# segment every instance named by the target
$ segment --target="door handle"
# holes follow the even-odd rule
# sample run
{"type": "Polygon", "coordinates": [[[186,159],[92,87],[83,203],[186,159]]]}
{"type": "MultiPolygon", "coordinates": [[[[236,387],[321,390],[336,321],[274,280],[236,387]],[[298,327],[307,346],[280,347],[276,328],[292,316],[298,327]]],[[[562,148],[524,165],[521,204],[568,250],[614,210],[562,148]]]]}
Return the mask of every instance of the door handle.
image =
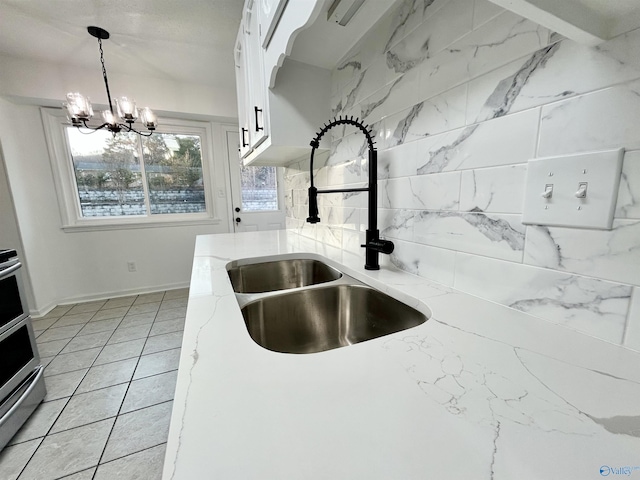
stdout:
{"type": "Polygon", "coordinates": [[[236,223],[240,223],[241,222],[241,218],[240,217],[236,217],[235,220],[236,223]]]}
{"type": "Polygon", "coordinates": [[[21,264],[20,262],[16,262],[16,263],[9,267],[3,270],[0,270],[0,279],[7,277],[14,272],[21,268],[21,264]]]}
{"type": "Polygon", "coordinates": [[[245,141],[245,134],[248,133],[248,129],[245,129],[244,127],[242,128],[241,129],[241,136],[242,146],[243,148],[249,145],[248,142],[245,141]]]}
{"type": "Polygon", "coordinates": [[[239,213],[241,210],[239,207],[235,207],[234,211],[239,213]]]}

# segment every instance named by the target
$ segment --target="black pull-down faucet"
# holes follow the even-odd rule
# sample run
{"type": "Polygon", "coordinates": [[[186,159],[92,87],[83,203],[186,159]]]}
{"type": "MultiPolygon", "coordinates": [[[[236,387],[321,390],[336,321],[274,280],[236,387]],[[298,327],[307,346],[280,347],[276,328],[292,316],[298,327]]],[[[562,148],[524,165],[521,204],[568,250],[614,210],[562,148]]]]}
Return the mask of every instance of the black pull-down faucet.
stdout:
{"type": "Polygon", "coordinates": [[[309,194],[309,216],[306,222],[313,223],[321,222],[318,216],[317,195],[327,193],[342,193],[368,191],[368,227],[366,231],[366,244],[361,246],[365,248],[365,270],[379,270],[379,253],[391,254],[394,249],[394,243],[379,238],[379,231],[377,227],[377,152],[371,135],[371,131],[356,118],[339,117],[338,119],[334,118],[330,123],[323,126],[310,143],[312,147],[310,158],[310,186],[308,190],[309,194]],[[345,189],[331,189],[319,190],[314,186],[313,171],[314,154],[319,145],[320,140],[328,130],[338,125],[352,125],[358,128],[366,137],[368,148],[368,166],[369,176],[368,187],[345,189]]]}

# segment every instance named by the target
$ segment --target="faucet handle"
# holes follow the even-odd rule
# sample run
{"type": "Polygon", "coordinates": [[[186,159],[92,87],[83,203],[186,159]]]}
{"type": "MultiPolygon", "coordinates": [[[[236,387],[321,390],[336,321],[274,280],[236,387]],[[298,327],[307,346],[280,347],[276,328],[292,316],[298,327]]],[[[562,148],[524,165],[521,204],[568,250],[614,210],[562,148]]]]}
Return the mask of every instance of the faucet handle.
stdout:
{"type": "Polygon", "coordinates": [[[392,241],[377,239],[378,240],[373,240],[366,244],[361,245],[362,248],[373,249],[371,250],[377,251],[381,253],[387,254],[391,254],[394,250],[395,247],[392,241]]]}

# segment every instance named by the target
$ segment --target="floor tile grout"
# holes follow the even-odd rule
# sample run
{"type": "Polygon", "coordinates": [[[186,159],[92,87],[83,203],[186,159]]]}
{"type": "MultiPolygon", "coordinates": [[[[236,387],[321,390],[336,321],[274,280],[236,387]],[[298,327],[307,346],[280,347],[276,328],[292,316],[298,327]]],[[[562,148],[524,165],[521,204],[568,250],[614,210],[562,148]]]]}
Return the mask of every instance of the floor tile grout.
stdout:
{"type": "MultiPolygon", "coordinates": [[[[66,473],[62,476],[55,478],[63,478],[84,471],[95,468],[92,478],[96,475],[100,465],[109,463],[164,444],[166,441],[101,463],[119,417],[173,401],[173,398],[145,405],[123,413],[122,409],[133,382],[137,382],[177,371],[177,367],[154,373],[138,378],[134,377],[143,357],[174,350],[181,350],[181,345],[146,353],[144,353],[150,338],[184,332],[184,327],[168,332],[151,334],[155,325],[180,320],[185,321],[186,305],[177,305],[162,309],[164,301],[177,301],[177,303],[187,303],[188,293],[172,298],[165,298],[169,291],[153,293],[160,298],[153,301],[136,304],[137,296],[130,305],[121,305],[104,308],[111,299],[105,300],[96,312],[72,312],[73,308],[82,304],[74,304],[50,325],[37,333],[38,337],[56,328],[75,327],[80,329],[71,337],[51,340],[40,343],[62,342],[63,344],[57,354],[46,357],[49,361],[45,370],[56,358],[67,355],[76,355],[84,351],[100,348],[94,358],[87,366],[46,376],[46,378],[53,378],[60,375],[86,370],[82,376],[77,382],[70,395],[48,400],[42,403],[64,400],[64,405],[50,424],[44,436],[19,442],[13,445],[18,445],[38,439],[38,444],[33,452],[21,469],[18,479],[20,479],[28,465],[41,448],[47,437],[110,419],[114,419],[96,465],[84,468],[75,472],[66,473]],[[110,415],[106,417],[52,433],[53,428],[67,408],[74,397],[118,386],[127,385],[115,415],[110,415]],[[135,357],[136,361],[128,380],[96,388],[78,393],[80,387],[92,368],[134,359],[135,357]],[[141,324],[149,327],[145,336],[133,339],[129,338],[109,344],[118,329],[129,328],[122,325],[127,317],[144,314],[153,315],[148,324],[141,324]],[[96,365],[96,362],[107,346],[117,345],[134,340],[144,340],[139,354],[130,357],[110,361],[96,365]],[[105,334],[111,332],[104,344],[65,353],[61,353],[74,339],[96,334],[105,334]],[[91,324],[110,320],[116,324],[115,328],[97,332],[81,334],[82,330],[91,324]],[[55,327],[56,323],[68,316],[86,314],[92,313],[86,321],[77,324],[55,327]],[[99,313],[113,309],[123,309],[127,307],[124,315],[111,318],[103,318],[92,321],[99,313]],[[146,305],[152,303],[158,303],[158,308],[154,311],[129,313],[135,305],[146,305]],[[157,318],[161,312],[179,309],[184,309],[184,314],[174,318],[164,319],[157,318]]],[[[43,320],[52,320],[55,318],[46,318],[43,320]]]]}
{"type": "MultiPolygon", "coordinates": [[[[96,357],[91,364],[87,370],[87,371],[74,390],[71,396],[67,398],[65,404],[49,427],[42,441],[39,446],[35,449],[29,460],[25,464],[22,469],[18,477],[18,480],[22,474],[31,460],[36,454],[42,444],[48,435],[50,434],[51,430],[62,414],[73,396],[76,394],[77,390],[84,379],[93,365],[95,361],[100,354],[104,348],[104,345],[96,357]]],[[[94,313],[91,318],[96,315],[94,313]]],[[[69,341],[73,340],[74,336],[69,341]]],[[[57,355],[53,357],[55,358],[59,355],[57,355]]],[[[45,372],[46,370],[47,366],[46,368],[45,366],[45,372]]],[[[107,444],[108,442],[108,437],[107,439],[107,444]]],[[[72,309],[74,308],[73,306],[72,309]]],[[[71,352],[74,353],[76,352],[71,352]]],[[[104,420],[106,419],[101,419],[104,420]]],[[[115,425],[115,420],[114,423],[115,425]]],[[[83,426],[85,425],[80,425],[83,426]]],[[[59,433],[61,432],[56,432],[59,433]]],[[[106,443],[105,446],[106,448],[106,443]]]]}
{"type": "MultiPolygon", "coordinates": [[[[12,446],[19,445],[39,439],[42,440],[49,436],[55,435],[72,430],[113,418],[116,418],[125,415],[143,410],[147,408],[160,405],[174,401],[173,399],[160,401],[122,413],[120,413],[122,406],[126,397],[126,391],[117,414],[91,421],[83,424],[67,428],[56,432],[50,433],[51,428],[55,425],[55,420],[45,435],[18,442],[7,446],[12,446]]],[[[74,394],[73,396],[89,393],[109,388],[127,383],[127,381],[107,387],[103,387],[89,392],[85,392],[78,394],[74,394]]],[[[160,373],[153,376],[156,376],[176,371],[178,369],[174,369],[169,371],[160,373]]],[[[64,407],[56,418],[56,422],[64,409],[64,407]]],[[[59,400],[67,398],[67,402],[73,397],[65,397],[59,400]]],[[[147,377],[138,380],[151,378],[152,376],[147,377]]]]}
{"type": "MultiPolygon", "coordinates": [[[[33,319],[32,322],[37,322],[43,320],[50,320],[55,318],[56,322],[50,326],[43,330],[38,332],[39,335],[43,333],[51,328],[63,328],[61,327],[55,327],[55,323],[65,316],[70,315],[77,315],[81,313],[73,314],[68,311],[59,317],[46,318],[46,316],[38,318],[33,319]]],[[[110,310],[116,308],[123,308],[127,306],[128,310],[135,305],[135,301],[129,306],[126,305],[104,309],[104,308],[99,309],[94,312],[81,312],[84,313],[93,313],[90,319],[85,322],[81,322],[78,324],[90,322],[93,317],[100,311],[110,310]]],[[[183,300],[188,298],[188,293],[187,295],[174,298],[168,299],[169,301],[176,300],[183,300]]],[[[158,302],[161,303],[164,301],[164,294],[167,292],[154,292],[151,294],[163,293],[163,298],[158,302]]],[[[157,301],[152,301],[139,304],[137,305],[145,305],[151,303],[157,303],[157,301]]],[[[82,303],[78,303],[76,304],[71,304],[72,308],[82,303]]],[[[182,308],[180,307],[173,307],[169,309],[176,308],[182,308]]],[[[142,312],[142,314],[147,312],[142,312]]]]}
{"type": "Polygon", "coordinates": [[[96,469],[92,477],[93,479],[97,472],[97,468],[102,465],[106,465],[113,462],[132,456],[157,447],[161,445],[166,445],[167,442],[164,442],[151,446],[135,452],[130,453],[104,463],[96,465],[65,475],[61,477],[56,478],[55,480],[62,480],[76,474],[92,469],[96,469]]]}
{"type": "MultiPolygon", "coordinates": [[[[129,390],[131,385],[131,381],[129,381],[123,397],[121,401],[114,421],[107,437],[107,440],[104,445],[97,464],[99,466],[103,457],[116,424],[129,390]]],[[[139,364],[140,360],[140,355],[137,360],[136,365],[132,373],[132,377],[139,364]]],[[[92,479],[95,478],[98,469],[96,468],[93,475],[92,474],[92,479]]]]}
{"type": "MultiPolygon", "coordinates": [[[[77,337],[92,335],[109,331],[108,329],[106,330],[97,332],[93,332],[88,334],[81,334],[80,331],[73,336],[68,338],[63,338],[51,340],[44,342],[39,343],[38,345],[64,340],[70,341],[77,337]]],[[[164,319],[160,320],[155,319],[151,321],[151,325],[155,325],[157,323],[161,323],[168,322],[176,320],[185,320],[183,315],[177,317],[168,319],[164,319]]],[[[120,327],[125,318],[121,318],[120,321],[114,331],[120,327]]],[[[123,327],[126,328],[132,328],[143,325],[145,324],[139,325],[132,325],[129,327],[123,327]]],[[[102,321],[117,320],[115,318],[111,319],[99,320],[102,321]]],[[[89,321],[81,325],[85,326],[92,322],[89,321]]],[[[64,327],[49,327],[54,329],[57,328],[66,328],[64,327]]],[[[161,334],[157,334],[155,335],[148,335],[151,336],[156,336],[161,334]]],[[[121,342],[116,342],[112,344],[123,343],[121,342]]],[[[125,340],[123,341],[128,341],[133,339],[125,340]]],[[[156,315],[160,312],[156,312],[156,315]]],[[[171,331],[166,333],[172,333],[171,331]]],[[[147,313],[152,313],[150,312],[144,312],[147,313]]],[[[186,316],[186,310],[185,313],[186,316]]]]}
{"type": "MultiPolygon", "coordinates": [[[[100,366],[107,365],[134,358],[139,357],[144,357],[155,354],[181,348],[182,347],[172,347],[144,354],[134,355],[130,357],[103,363],[97,365],[93,364],[91,366],[87,367],[78,368],[76,369],[50,375],[45,374],[45,378],[49,378],[68,373],[76,372],[85,369],[89,369],[95,366],[100,366]]],[[[82,351],[73,352],[66,354],[61,355],[70,355],[81,352],[87,350],[80,350],[82,351]]],[[[120,343],[116,344],[110,344],[113,345],[119,345],[120,343]]],[[[142,340],[142,338],[138,339],[133,340],[142,340]]],[[[92,347],[95,348],[101,348],[99,347],[92,347]]],[[[176,332],[170,332],[173,333],[178,333],[176,332]]]]}

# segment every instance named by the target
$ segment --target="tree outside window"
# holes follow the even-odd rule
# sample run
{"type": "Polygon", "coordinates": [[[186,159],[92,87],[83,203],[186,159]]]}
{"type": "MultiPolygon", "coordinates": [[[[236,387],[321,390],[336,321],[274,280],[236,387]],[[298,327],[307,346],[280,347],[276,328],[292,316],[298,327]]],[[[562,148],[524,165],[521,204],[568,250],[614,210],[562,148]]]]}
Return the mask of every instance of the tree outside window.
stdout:
{"type": "Polygon", "coordinates": [[[275,167],[267,166],[245,166],[240,158],[240,169],[242,211],[273,211],[278,210],[277,172],[275,167]]]}
{"type": "Polygon", "coordinates": [[[82,217],[111,217],[115,216],[200,213],[206,211],[202,166],[201,138],[197,135],[155,133],[149,137],[143,137],[130,133],[120,133],[114,136],[108,132],[100,131],[86,135],[69,126],[66,130],[71,153],[82,217]]]}

